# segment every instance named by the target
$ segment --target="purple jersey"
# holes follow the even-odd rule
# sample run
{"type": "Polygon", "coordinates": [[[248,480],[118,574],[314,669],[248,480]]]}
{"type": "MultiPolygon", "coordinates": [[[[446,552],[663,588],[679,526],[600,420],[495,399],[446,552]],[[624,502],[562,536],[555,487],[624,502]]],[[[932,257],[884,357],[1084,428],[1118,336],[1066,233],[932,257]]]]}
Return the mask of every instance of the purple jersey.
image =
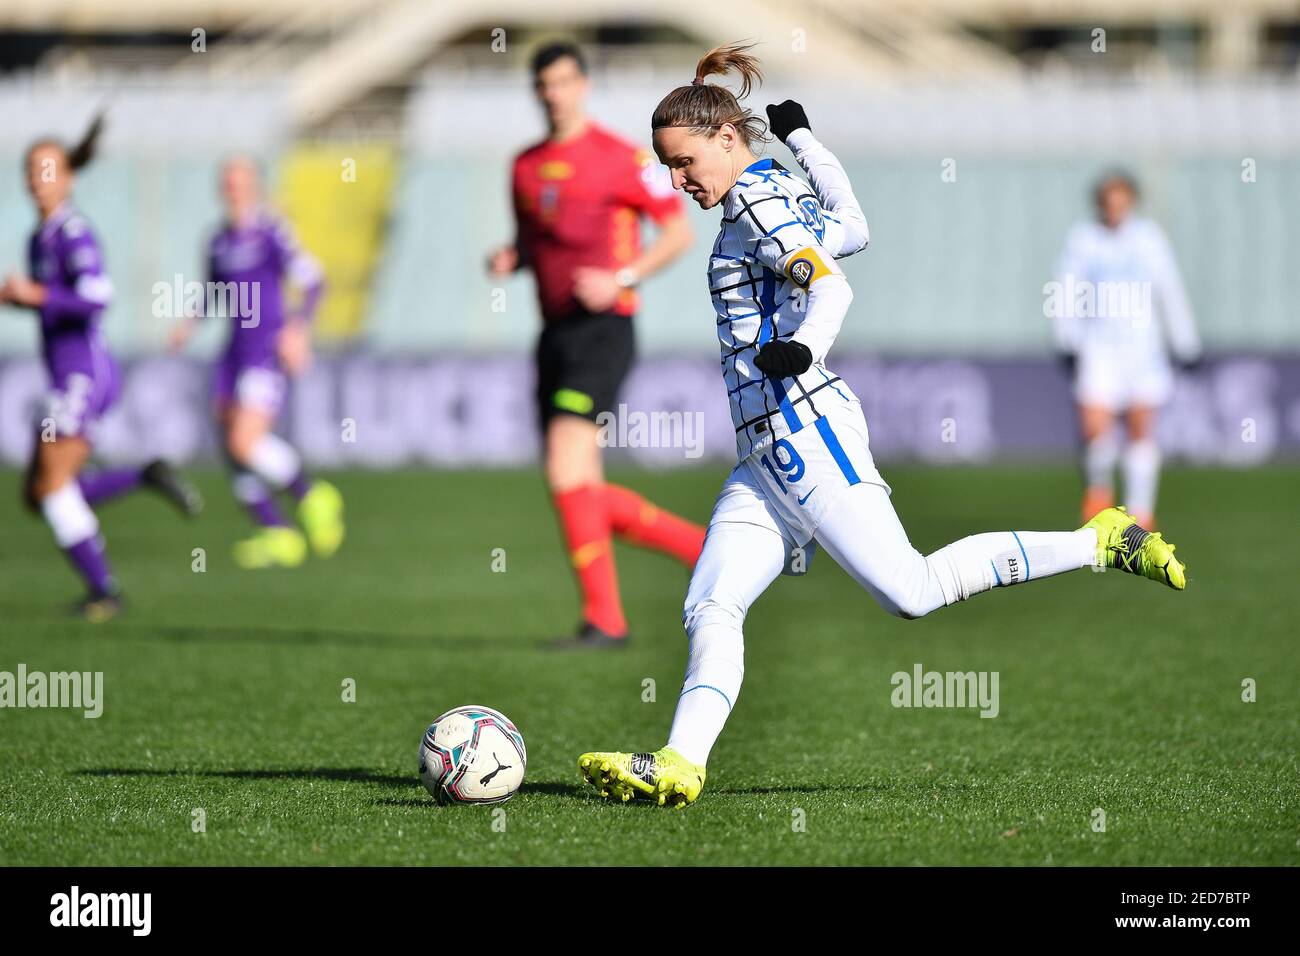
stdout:
{"type": "Polygon", "coordinates": [[[47,301],[39,310],[45,363],[52,379],[57,380],[72,371],[94,374],[98,360],[108,355],[100,327],[101,316],[112,295],[111,281],[105,273],[99,245],[85,218],[65,204],[39,226],[29,241],[29,268],[33,279],[47,287],[47,301]]]}
{"type": "Polygon", "coordinates": [[[52,383],[46,412],[54,419],[58,433],[78,435],[111,404],[119,386],[117,372],[101,330],[101,317],[112,296],[112,283],[105,272],[102,252],[87,220],[66,203],[37,227],[29,242],[29,266],[32,277],[46,288],[46,303],[39,309],[43,358],[52,383]]]}
{"type": "Polygon", "coordinates": [[[231,321],[232,333],[225,359],[228,364],[277,366],[276,343],[285,318],[283,283],[286,277],[303,291],[302,313],[309,318],[323,288],[321,271],[315,260],[299,247],[288,223],[266,211],[260,211],[248,226],[226,223],[211,239],[208,252],[209,278],[208,314],[217,313],[231,321]]]}

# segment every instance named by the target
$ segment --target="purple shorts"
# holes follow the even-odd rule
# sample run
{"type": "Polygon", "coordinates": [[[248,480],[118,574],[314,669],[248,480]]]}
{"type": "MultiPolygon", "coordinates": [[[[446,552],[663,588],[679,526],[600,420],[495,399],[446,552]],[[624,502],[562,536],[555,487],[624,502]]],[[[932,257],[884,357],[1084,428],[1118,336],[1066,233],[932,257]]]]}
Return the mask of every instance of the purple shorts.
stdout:
{"type": "Polygon", "coordinates": [[[219,408],[234,405],[262,412],[272,418],[277,417],[282,409],[287,392],[287,377],[274,361],[245,362],[227,356],[216,365],[213,383],[213,397],[219,408]]]}
{"type": "Polygon", "coordinates": [[[120,389],[119,375],[115,364],[106,353],[101,353],[90,368],[71,368],[51,370],[51,388],[47,393],[38,428],[42,433],[51,429],[55,439],[65,436],[76,436],[92,441],[98,420],[114,404],[120,389]]]}

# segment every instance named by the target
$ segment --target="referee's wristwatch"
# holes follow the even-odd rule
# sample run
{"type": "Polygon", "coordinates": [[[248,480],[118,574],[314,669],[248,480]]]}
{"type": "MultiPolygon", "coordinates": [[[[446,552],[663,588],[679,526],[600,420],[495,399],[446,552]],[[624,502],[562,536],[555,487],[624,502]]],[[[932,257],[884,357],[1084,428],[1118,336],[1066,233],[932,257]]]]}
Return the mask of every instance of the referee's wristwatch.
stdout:
{"type": "Polygon", "coordinates": [[[620,288],[627,289],[633,288],[638,284],[639,279],[635,271],[629,267],[624,267],[616,271],[615,276],[615,282],[620,288]]]}

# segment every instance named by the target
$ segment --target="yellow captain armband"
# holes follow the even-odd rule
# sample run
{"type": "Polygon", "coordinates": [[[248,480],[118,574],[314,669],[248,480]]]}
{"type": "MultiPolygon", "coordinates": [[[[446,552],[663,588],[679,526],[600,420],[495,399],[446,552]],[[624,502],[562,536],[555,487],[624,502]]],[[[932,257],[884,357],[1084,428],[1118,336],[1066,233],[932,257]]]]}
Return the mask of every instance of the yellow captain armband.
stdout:
{"type": "Polygon", "coordinates": [[[825,262],[820,251],[814,247],[805,247],[792,253],[784,268],[786,275],[799,287],[806,289],[817,279],[833,274],[833,270],[825,262]]]}

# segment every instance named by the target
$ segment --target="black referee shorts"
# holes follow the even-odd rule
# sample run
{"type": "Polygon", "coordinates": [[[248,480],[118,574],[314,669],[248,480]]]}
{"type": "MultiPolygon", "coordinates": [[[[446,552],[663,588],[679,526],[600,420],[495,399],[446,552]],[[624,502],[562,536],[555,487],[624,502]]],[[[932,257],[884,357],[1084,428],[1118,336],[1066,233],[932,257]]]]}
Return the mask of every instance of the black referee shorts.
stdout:
{"type": "Polygon", "coordinates": [[[600,411],[613,411],[624,380],[634,360],[635,338],[632,317],[608,313],[579,313],[545,323],[536,348],[539,423],[543,430],[555,415],[569,414],[595,421],[600,411]]]}

